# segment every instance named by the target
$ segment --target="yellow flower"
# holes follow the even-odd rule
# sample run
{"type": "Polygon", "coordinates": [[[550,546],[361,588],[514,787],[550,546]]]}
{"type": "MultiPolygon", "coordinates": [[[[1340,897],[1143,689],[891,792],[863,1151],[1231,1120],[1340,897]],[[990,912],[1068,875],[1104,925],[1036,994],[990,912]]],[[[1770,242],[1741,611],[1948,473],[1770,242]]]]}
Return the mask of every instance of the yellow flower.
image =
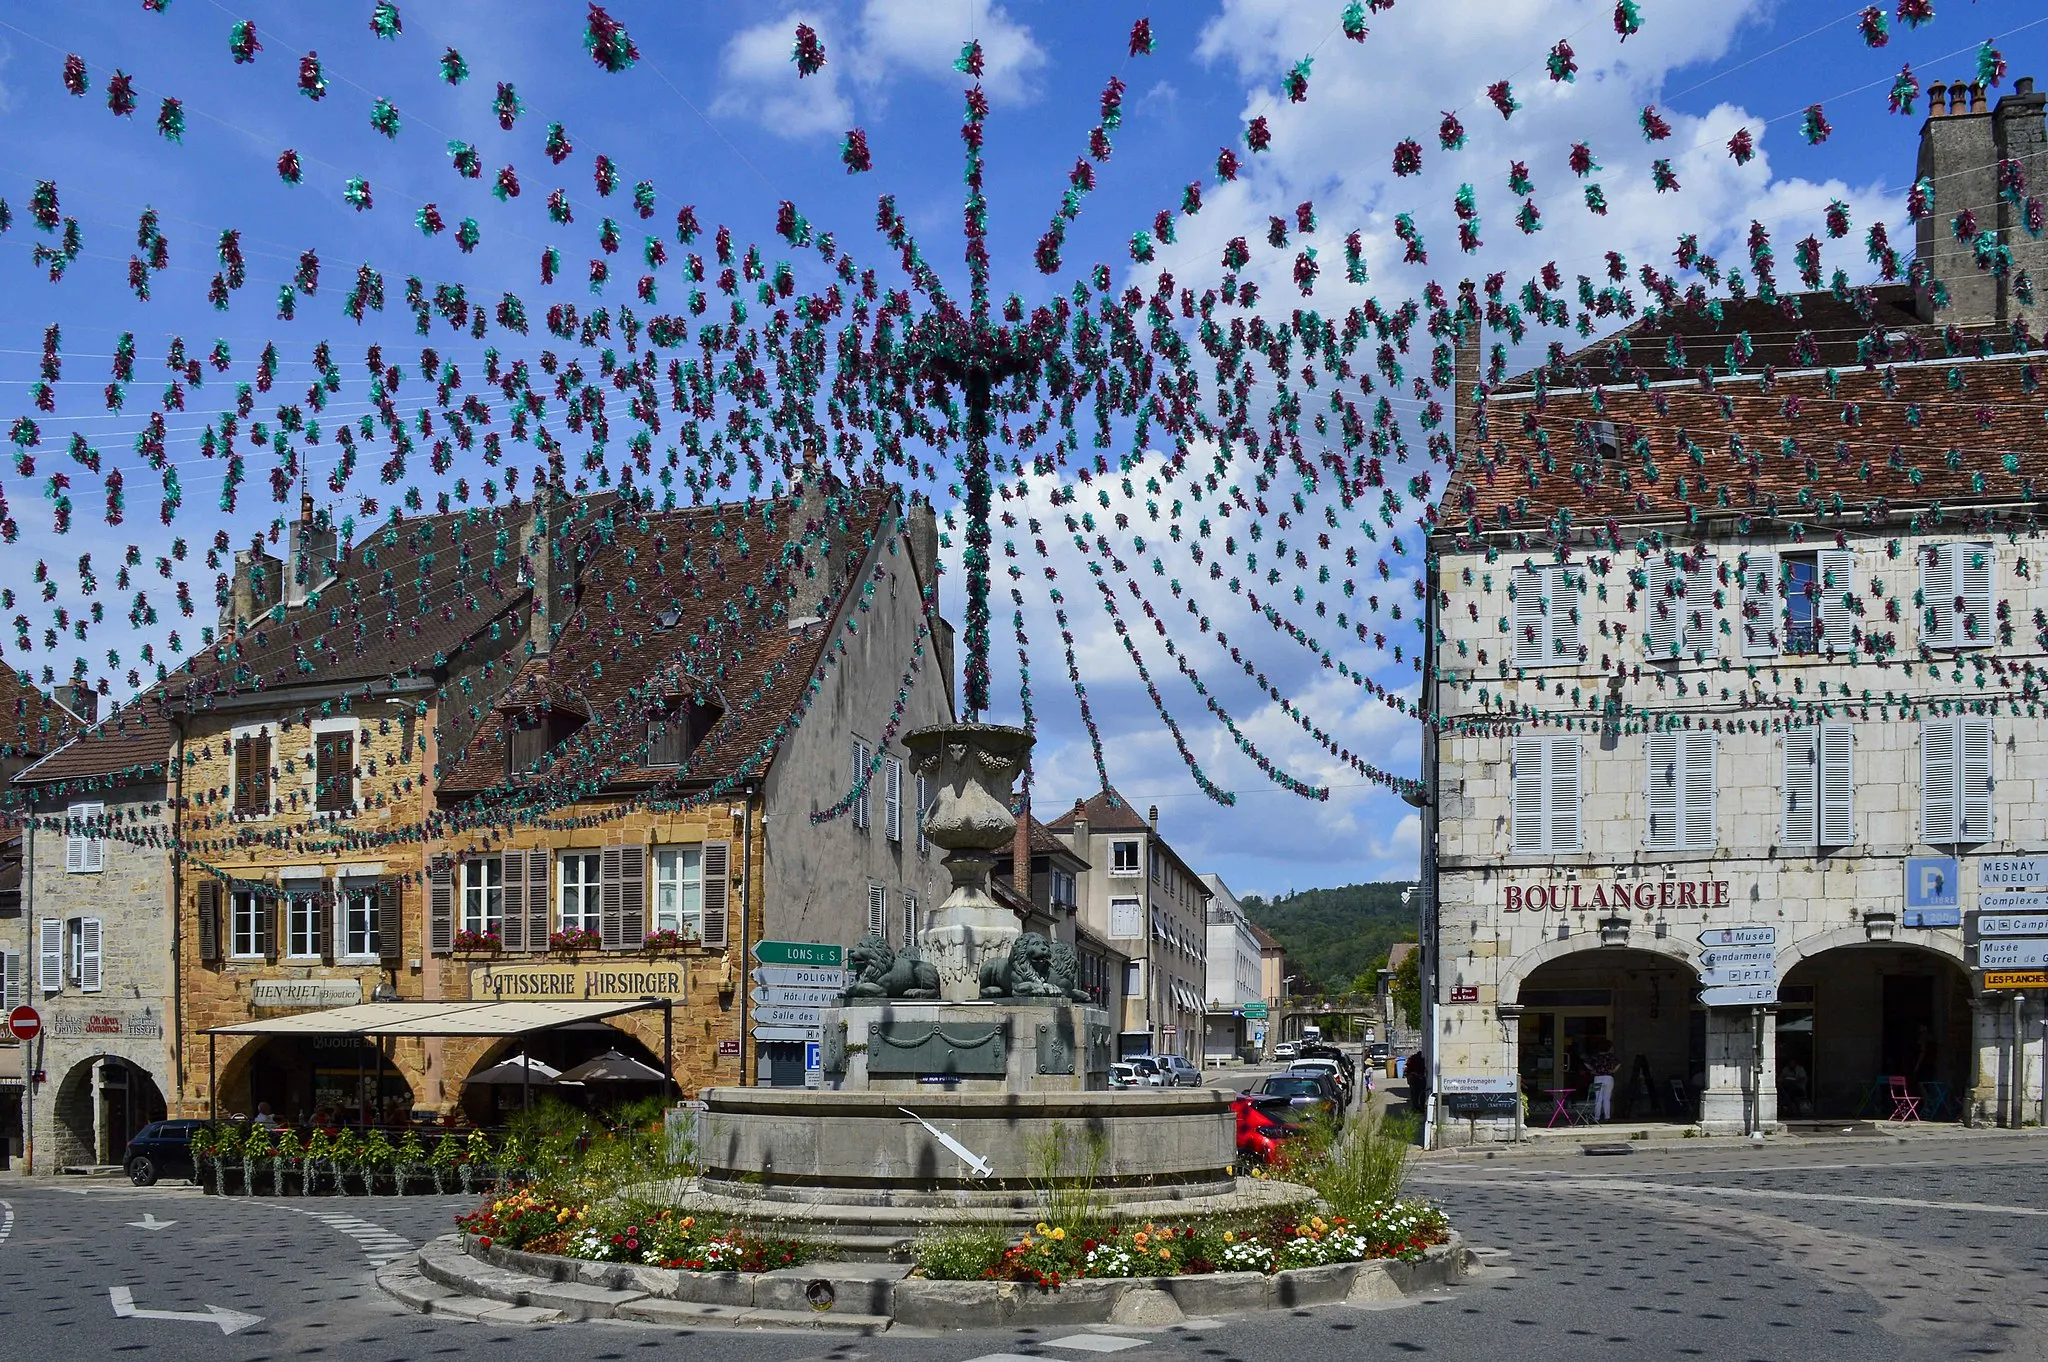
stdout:
{"type": "Polygon", "coordinates": [[[1028,1235],[1022,1239],[1020,1247],[1029,1250],[1033,1245],[1033,1241],[1028,1235]]]}
{"type": "Polygon", "coordinates": [[[1035,1227],[1036,1232],[1042,1235],[1049,1232],[1048,1225],[1044,1222],[1038,1222],[1035,1227]]]}
{"type": "Polygon", "coordinates": [[[1171,1250],[1162,1247],[1158,1252],[1159,1259],[1170,1261],[1171,1255],[1171,1250]]]}
{"type": "Polygon", "coordinates": [[[1327,1228],[1327,1224],[1322,1217],[1318,1216],[1312,1218],[1311,1224],[1319,1231],[1327,1228]]]}
{"type": "Polygon", "coordinates": [[[1056,1227],[1049,1232],[1050,1237],[1056,1241],[1063,1241],[1066,1236],[1066,1231],[1062,1228],[1056,1227]]]}
{"type": "Polygon", "coordinates": [[[1228,1244],[1235,1242],[1234,1235],[1232,1232],[1226,1231],[1223,1236],[1224,1242],[1228,1244]]]}

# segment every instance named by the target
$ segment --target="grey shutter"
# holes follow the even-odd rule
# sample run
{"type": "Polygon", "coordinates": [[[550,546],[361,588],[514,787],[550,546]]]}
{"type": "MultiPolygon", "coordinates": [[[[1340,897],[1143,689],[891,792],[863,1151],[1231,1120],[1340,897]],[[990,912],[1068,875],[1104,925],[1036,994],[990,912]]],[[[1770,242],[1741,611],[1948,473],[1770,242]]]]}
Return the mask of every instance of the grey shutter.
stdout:
{"type": "Polygon", "coordinates": [[[700,864],[701,886],[701,942],[707,948],[724,949],[729,941],[729,912],[728,908],[730,873],[729,843],[721,841],[707,841],[702,844],[700,864]]]}
{"type": "Polygon", "coordinates": [[[1562,564],[1548,569],[1545,575],[1548,599],[1546,616],[1550,630],[1547,662],[1577,662],[1582,641],[1580,632],[1581,594],[1579,584],[1572,579],[1568,568],[1562,564]]]}
{"type": "Polygon", "coordinates": [[[1963,605],[1956,618],[1954,637],[1956,646],[1985,646],[1994,641],[1993,588],[1995,549],[1991,543],[1971,542],[1952,546],[1957,558],[1955,573],[1956,592],[1963,605]]]}
{"type": "Polygon", "coordinates": [[[1781,818],[1781,841],[1788,849],[1814,846],[1818,837],[1818,788],[1819,730],[1812,726],[1787,728],[1783,742],[1781,818]]]}
{"type": "Polygon", "coordinates": [[[547,943],[544,935],[538,943],[530,942],[527,930],[528,920],[525,901],[526,885],[526,852],[514,850],[500,854],[502,894],[501,925],[501,941],[503,949],[508,953],[544,949],[547,943]]]}
{"type": "Polygon", "coordinates": [[[404,958],[404,941],[401,887],[399,881],[387,879],[379,882],[376,887],[378,955],[381,963],[394,969],[404,958]]]}
{"type": "Polygon", "coordinates": [[[336,915],[339,904],[337,896],[323,889],[310,895],[315,919],[315,928],[317,951],[324,965],[333,965],[337,953],[335,941],[336,933],[336,915]]]}
{"type": "Polygon", "coordinates": [[[1716,763],[1716,739],[1712,733],[1682,733],[1683,771],[1681,845],[1688,849],[1711,849],[1716,843],[1715,829],[1717,796],[1716,763]]]}
{"type": "Polygon", "coordinates": [[[1855,554],[1849,551],[1823,550],[1817,554],[1816,562],[1819,596],[1816,618],[1820,627],[1820,651],[1848,655],[1854,651],[1855,617],[1846,598],[1856,591],[1855,554]]]}
{"type": "Polygon", "coordinates": [[[1931,719],[1921,722],[1921,764],[1922,788],[1921,841],[1935,845],[1952,844],[1958,840],[1959,818],[1958,783],[1958,722],[1948,719],[1931,719]]]}
{"type": "Polygon", "coordinates": [[[60,918],[44,918],[39,920],[38,937],[38,987],[42,993],[51,994],[61,991],[63,982],[63,965],[64,924],[60,918]]]}
{"type": "Polygon", "coordinates": [[[530,852],[527,857],[526,930],[529,950],[544,951],[550,942],[553,901],[550,894],[550,872],[553,856],[550,851],[543,849],[530,852]]]}
{"type": "Polygon", "coordinates": [[[221,905],[220,884],[213,879],[203,879],[197,887],[197,933],[199,958],[203,964],[218,964],[222,958],[221,905]]]}
{"type": "Polygon", "coordinates": [[[1955,599],[1957,593],[1955,545],[1931,545],[1921,561],[1920,584],[1924,606],[1922,616],[1923,644],[1933,648],[1955,647],[1957,635],[1955,599]]]}
{"type": "Polygon", "coordinates": [[[0,951],[0,1008],[9,1011],[22,1004],[21,956],[18,952],[0,951]]]}
{"type": "Polygon", "coordinates": [[[1680,733],[1673,732],[1651,733],[1646,739],[1647,771],[1648,776],[1646,789],[1648,825],[1646,844],[1652,850],[1677,849],[1682,839],[1681,803],[1684,784],[1682,766],[1683,757],[1680,733]]]}
{"type": "Polygon", "coordinates": [[[621,876],[620,846],[603,847],[600,853],[600,944],[604,950],[620,950],[625,944],[622,932],[621,876]]]}
{"type": "Polygon", "coordinates": [[[267,963],[276,964],[280,953],[279,919],[285,902],[283,896],[268,890],[256,893],[257,914],[263,955],[267,963]]]}
{"type": "Polygon", "coordinates": [[[920,774],[915,778],[916,808],[917,849],[921,855],[929,853],[930,843],[926,832],[925,821],[931,806],[930,781],[927,776],[920,774]]]}
{"type": "Polygon", "coordinates": [[[1718,611],[1715,600],[1716,584],[1716,566],[1714,558],[1702,556],[1696,569],[1683,576],[1685,592],[1681,607],[1680,630],[1680,651],[1686,657],[1717,655],[1719,650],[1717,633],[1718,611]]]}
{"type": "Polygon", "coordinates": [[[885,833],[888,840],[901,843],[902,838],[902,786],[903,764],[900,758],[888,757],[884,761],[885,773],[885,833]]]}
{"type": "Polygon", "coordinates": [[[1545,742],[1548,756],[1546,779],[1547,819],[1547,848],[1557,852],[1581,850],[1581,743],[1577,737],[1553,736],[1545,742]]]}
{"type": "Polygon", "coordinates": [[[1666,552],[1650,559],[1645,566],[1646,586],[1643,600],[1645,645],[1647,658],[1658,661],[1670,660],[1679,646],[1681,602],[1675,593],[1680,573],[1666,552]]]}
{"type": "Polygon", "coordinates": [[[454,909],[453,860],[444,855],[436,857],[430,866],[428,874],[428,945],[431,954],[446,956],[452,952],[454,931],[454,909]]]}
{"type": "Polygon", "coordinates": [[[871,935],[875,935],[887,940],[887,918],[888,896],[886,888],[878,884],[870,884],[868,894],[867,932],[871,935]]]}
{"type": "Polygon", "coordinates": [[[1959,840],[1969,842],[1988,841],[1992,835],[1992,787],[1993,741],[1992,720],[1984,717],[1967,717],[1955,721],[1960,732],[1959,793],[1958,806],[1960,810],[1959,840]]]}
{"type": "Polygon", "coordinates": [[[1853,729],[1849,723],[1833,722],[1821,726],[1819,748],[1819,843],[1828,846],[1843,846],[1854,842],[1853,729]]]}
{"type": "Polygon", "coordinates": [[[641,844],[629,844],[619,848],[620,935],[622,948],[637,949],[644,945],[646,936],[647,889],[646,878],[646,847],[641,844]]]}
{"type": "Polygon", "coordinates": [[[1519,568],[1514,570],[1513,579],[1516,593],[1512,611],[1513,643],[1513,660],[1517,666],[1540,666],[1549,660],[1549,634],[1543,609],[1545,574],[1540,568],[1519,568]]]}
{"type": "Polygon", "coordinates": [[[907,949],[915,945],[917,932],[918,901],[916,893],[906,891],[903,897],[903,921],[902,944],[907,949]]]}
{"type": "Polygon", "coordinates": [[[1781,623],[1778,584],[1779,563],[1775,553],[1755,552],[1746,555],[1742,561],[1739,606],[1741,624],[1740,651],[1745,656],[1769,656],[1778,653],[1781,623]]]}
{"type": "Polygon", "coordinates": [[[853,788],[856,792],[853,810],[855,829],[865,831],[871,826],[871,800],[872,790],[868,782],[871,749],[863,740],[855,739],[853,744],[852,771],[853,788]]]}
{"type": "Polygon", "coordinates": [[[103,920],[96,917],[80,918],[79,933],[79,987],[81,992],[95,993],[103,990],[103,920]]]}
{"type": "Polygon", "coordinates": [[[1518,737],[1513,741],[1511,784],[1511,839],[1513,852],[1534,853],[1545,849],[1547,844],[1544,822],[1545,787],[1545,740],[1540,737],[1518,737]]]}

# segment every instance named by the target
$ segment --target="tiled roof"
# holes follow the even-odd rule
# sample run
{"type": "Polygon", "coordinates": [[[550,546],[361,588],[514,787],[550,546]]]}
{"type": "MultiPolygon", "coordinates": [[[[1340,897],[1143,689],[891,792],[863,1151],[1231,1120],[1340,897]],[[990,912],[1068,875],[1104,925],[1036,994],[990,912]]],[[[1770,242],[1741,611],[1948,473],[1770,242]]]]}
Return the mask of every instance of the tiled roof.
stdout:
{"type": "Polygon", "coordinates": [[[51,697],[35,687],[28,676],[11,668],[0,668],[0,757],[37,756],[53,750],[74,734],[78,726],[75,716],[51,697]]]}
{"type": "Polygon", "coordinates": [[[111,713],[86,730],[82,736],[16,775],[15,784],[40,787],[85,780],[113,779],[117,784],[160,780],[165,774],[175,733],[161,707],[160,685],[111,713]]]}
{"type": "Polygon", "coordinates": [[[1255,923],[1249,923],[1250,929],[1262,951],[1269,950],[1285,950],[1285,946],[1263,928],[1255,923]]]}
{"type": "Polygon", "coordinates": [[[1694,382],[1641,391],[1633,387],[1510,395],[1488,402],[1484,440],[1463,431],[1457,464],[1436,510],[1437,534],[1534,527],[1568,516],[1574,523],[1687,519],[1689,514],[1797,521],[1816,531],[1857,527],[1906,508],[2022,505],[2016,519],[2034,521],[2036,497],[2048,486],[2039,386],[2048,375],[2048,356],[1977,359],[1967,354],[1926,362],[1776,376],[1771,382],[1717,380],[1709,391],[1694,382]],[[1613,423],[1613,444],[1600,447],[1601,421],[1613,423]]]}
{"type": "MultiPolygon", "coordinates": [[[[1151,831],[1150,824],[1111,786],[1083,802],[1081,808],[1090,825],[1091,832],[1110,831],[1151,831]]],[[[1077,811],[1070,808],[1052,820],[1048,826],[1053,831],[1072,831],[1077,811]]]]}
{"type": "Polygon", "coordinates": [[[1059,855],[1078,862],[1085,869],[1089,864],[1082,852],[1070,846],[1058,837],[1042,822],[1035,816],[1029,816],[1027,829],[1028,847],[1030,854],[1044,854],[1059,855]]]}

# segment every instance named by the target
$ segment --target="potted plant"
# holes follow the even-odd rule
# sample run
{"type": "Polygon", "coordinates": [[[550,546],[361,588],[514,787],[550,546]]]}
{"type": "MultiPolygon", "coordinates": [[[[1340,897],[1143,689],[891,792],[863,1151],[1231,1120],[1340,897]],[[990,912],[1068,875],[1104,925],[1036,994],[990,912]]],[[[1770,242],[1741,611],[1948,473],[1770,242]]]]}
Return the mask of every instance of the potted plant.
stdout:
{"type": "Polygon", "coordinates": [[[696,944],[694,934],[674,929],[662,929],[648,934],[644,939],[643,948],[649,956],[678,953],[688,946],[696,944]]]}
{"type": "Polygon", "coordinates": [[[549,948],[551,952],[562,954],[573,954],[602,949],[601,935],[596,929],[583,928],[553,932],[549,939],[549,948]]]}
{"type": "Polygon", "coordinates": [[[502,948],[502,939],[496,932],[465,929],[456,933],[453,942],[453,953],[459,955],[498,955],[502,948]]]}

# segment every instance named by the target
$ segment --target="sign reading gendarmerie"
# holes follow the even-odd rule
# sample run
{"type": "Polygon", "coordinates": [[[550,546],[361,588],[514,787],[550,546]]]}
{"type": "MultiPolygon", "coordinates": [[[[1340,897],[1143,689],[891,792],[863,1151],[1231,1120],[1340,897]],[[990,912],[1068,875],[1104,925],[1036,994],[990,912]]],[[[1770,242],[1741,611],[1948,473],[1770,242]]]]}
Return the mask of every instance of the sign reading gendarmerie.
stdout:
{"type": "Polygon", "coordinates": [[[471,996],[477,1000],[506,1001],[618,1001],[652,997],[680,1000],[684,998],[686,971],[682,962],[621,960],[614,962],[578,963],[494,964],[472,970],[471,996]]]}

